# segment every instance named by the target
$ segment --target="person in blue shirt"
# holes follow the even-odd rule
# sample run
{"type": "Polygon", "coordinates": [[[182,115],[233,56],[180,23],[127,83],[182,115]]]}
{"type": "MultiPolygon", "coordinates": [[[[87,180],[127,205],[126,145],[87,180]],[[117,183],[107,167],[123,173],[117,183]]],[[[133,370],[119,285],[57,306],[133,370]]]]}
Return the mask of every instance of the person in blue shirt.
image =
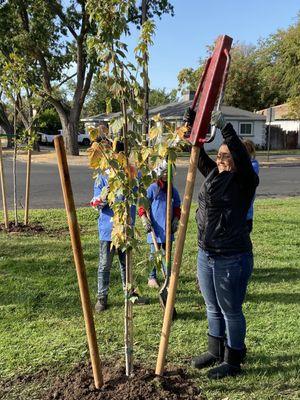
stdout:
{"type": "MultiPolygon", "coordinates": [[[[252,141],[248,139],[243,139],[243,143],[247,150],[251,160],[252,166],[256,174],[259,175],[259,164],[255,157],[256,155],[255,146],[253,142],[252,141]]],[[[250,233],[252,232],[253,226],[254,206],[255,194],[254,196],[247,214],[247,224],[249,232],[250,233]]]]}
{"type": "MultiPolygon", "coordinates": [[[[114,214],[112,208],[108,205],[107,198],[109,190],[108,182],[109,170],[108,170],[103,174],[98,174],[94,184],[94,196],[90,203],[91,206],[99,211],[98,225],[99,241],[99,256],[98,279],[98,285],[97,302],[95,306],[95,312],[101,312],[107,309],[108,305],[108,295],[110,279],[110,272],[115,254],[118,255],[119,264],[123,289],[124,291],[126,280],[126,252],[111,246],[112,238],[111,238],[113,226],[112,218],[114,214]]],[[[131,220],[133,225],[135,224],[136,212],[136,206],[131,206],[131,220]]],[[[138,298],[134,303],[141,304],[148,304],[148,299],[140,297],[135,293],[138,298]]],[[[122,142],[118,142],[116,150],[118,152],[125,150],[122,142]]]]}
{"type": "MultiPolygon", "coordinates": [[[[150,258],[152,258],[152,254],[155,253],[155,249],[152,238],[151,229],[153,228],[159,247],[165,250],[166,240],[166,225],[167,191],[167,162],[162,162],[156,170],[158,179],[147,188],[147,197],[150,204],[149,212],[148,216],[145,207],[139,207],[138,213],[142,220],[143,225],[147,233],[147,243],[150,244],[150,258]]],[[[172,242],[174,239],[174,234],[178,228],[181,211],[181,202],[179,194],[173,184],[172,193],[172,223],[171,227],[172,233],[172,242]]],[[[159,286],[157,279],[157,273],[156,268],[153,268],[148,279],[148,286],[154,288],[158,288],[159,286]]]]}

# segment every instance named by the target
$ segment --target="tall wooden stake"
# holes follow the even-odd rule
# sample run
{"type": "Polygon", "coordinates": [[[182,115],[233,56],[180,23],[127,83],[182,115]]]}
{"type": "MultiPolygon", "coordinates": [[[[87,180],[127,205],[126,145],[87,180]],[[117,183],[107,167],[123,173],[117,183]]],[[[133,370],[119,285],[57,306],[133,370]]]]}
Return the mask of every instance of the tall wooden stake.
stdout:
{"type": "Polygon", "coordinates": [[[55,148],[57,155],[59,171],[67,216],[72,245],[73,253],[76,269],[84,318],[88,343],[94,379],[95,386],[98,390],[103,384],[103,379],[96,334],[90,299],[82,249],[79,229],[73,195],[67,161],[65,149],[62,136],[56,136],[54,140],[55,148]]]}
{"type": "Polygon", "coordinates": [[[4,223],[5,227],[7,230],[9,226],[8,213],[7,208],[6,191],[5,178],[3,162],[2,148],[2,144],[1,139],[0,137],[0,177],[1,183],[2,201],[3,205],[4,223]]]}
{"type": "Polygon", "coordinates": [[[166,273],[168,274],[170,270],[171,266],[171,261],[172,243],[171,238],[172,234],[171,230],[172,220],[172,164],[168,156],[167,164],[168,162],[167,173],[167,194],[166,225],[166,266],[167,270],[166,273]]]}
{"type": "Polygon", "coordinates": [[[25,205],[24,224],[26,225],[28,224],[29,206],[30,188],[31,169],[31,151],[29,148],[28,153],[27,163],[26,182],[26,188],[25,201],[25,205]]]}
{"type": "Polygon", "coordinates": [[[14,208],[15,226],[18,226],[18,220],[17,199],[17,112],[16,103],[17,99],[15,99],[14,104],[14,146],[13,167],[13,183],[14,203],[14,208]]]}
{"type": "Polygon", "coordinates": [[[162,376],[164,369],[169,339],[176,293],[184,245],[186,234],[189,215],[193,192],[200,150],[200,147],[193,146],[191,150],[190,163],[186,183],[185,192],[183,200],[182,209],[177,240],[176,239],[176,244],[172,270],[171,273],[169,288],[165,313],[164,317],[160,343],[155,373],[162,376]]]}

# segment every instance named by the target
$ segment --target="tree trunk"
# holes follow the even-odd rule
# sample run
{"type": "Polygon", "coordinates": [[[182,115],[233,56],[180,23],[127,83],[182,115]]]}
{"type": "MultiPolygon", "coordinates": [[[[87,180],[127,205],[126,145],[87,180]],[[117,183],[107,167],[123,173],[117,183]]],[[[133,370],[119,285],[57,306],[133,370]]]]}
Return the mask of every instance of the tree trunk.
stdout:
{"type": "Polygon", "coordinates": [[[12,124],[10,122],[6,113],[6,110],[2,103],[0,101],[0,125],[3,129],[5,132],[7,136],[7,146],[8,148],[12,148],[13,147],[12,138],[14,128],[12,124]]]}
{"type": "Polygon", "coordinates": [[[59,115],[62,126],[63,134],[65,143],[66,151],[68,155],[72,155],[79,156],[78,135],[78,131],[79,115],[77,116],[73,109],[69,112],[62,111],[61,108],[55,106],[55,103],[54,105],[59,115]]]}
{"type": "Polygon", "coordinates": [[[73,155],[77,156],[79,155],[78,136],[78,122],[74,121],[70,118],[64,123],[62,122],[63,131],[63,135],[64,135],[67,152],[68,155],[73,155]]]}

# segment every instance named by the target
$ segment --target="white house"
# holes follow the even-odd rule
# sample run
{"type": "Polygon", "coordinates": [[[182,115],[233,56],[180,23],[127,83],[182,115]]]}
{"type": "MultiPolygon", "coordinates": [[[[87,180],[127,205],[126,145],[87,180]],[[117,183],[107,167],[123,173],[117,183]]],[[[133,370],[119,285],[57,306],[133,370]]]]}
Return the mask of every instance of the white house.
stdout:
{"type": "MultiPolygon", "coordinates": [[[[254,142],[256,146],[260,148],[265,147],[266,143],[265,125],[266,117],[262,115],[233,107],[229,106],[222,106],[221,109],[227,121],[232,123],[233,126],[237,133],[243,138],[248,138],[254,142]]],[[[149,111],[150,117],[159,114],[165,120],[169,122],[174,123],[174,127],[182,125],[183,116],[187,108],[191,106],[193,94],[191,93],[184,96],[181,101],[175,102],[160,106],[152,107],[149,111]]],[[[109,122],[111,118],[118,116],[120,113],[107,114],[102,114],[95,116],[81,119],[81,121],[85,123],[86,127],[95,126],[102,122],[109,122]]],[[[219,147],[223,140],[221,135],[218,131],[214,141],[206,145],[206,150],[213,150],[219,147]]]]}
{"type": "Polygon", "coordinates": [[[283,104],[271,107],[271,112],[269,108],[258,111],[259,114],[266,116],[267,120],[266,119],[266,124],[276,127],[280,127],[286,135],[292,135],[297,136],[294,141],[298,148],[300,148],[300,119],[293,119],[289,117],[290,109],[289,111],[289,106],[286,102],[285,104],[283,104]]]}

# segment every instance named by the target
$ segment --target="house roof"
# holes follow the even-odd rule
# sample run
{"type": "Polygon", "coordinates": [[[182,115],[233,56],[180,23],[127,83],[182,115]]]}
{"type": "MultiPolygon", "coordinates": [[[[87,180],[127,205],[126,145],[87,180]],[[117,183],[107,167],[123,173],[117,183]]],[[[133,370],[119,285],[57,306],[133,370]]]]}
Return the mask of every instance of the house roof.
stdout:
{"type": "MultiPolygon", "coordinates": [[[[182,120],[182,118],[187,108],[192,105],[192,100],[187,101],[181,101],[153,107],[149,109],[149,116],[151,117],[159,113],[163,119],[175,120],[178,119],[182,120]]],[[[265,114],[263,115],[240,109],[235,107],[227,106],[221,106],[221,109],[225,117],[229,119],[248,120],[266,120],[265,114]]],[[[113,118],[121,114],[119,113],[112,113],[110,114],[99,114],[99,115],[81,119],[81,121],[86,122],[95,122],[108,121],[113,118]]]]}
{"type": "MultiPolygon", "coordinates": [[[[271,107],[272,109],[272,121],[275,120],[293,120],[293,118],[289,118],[288,115],[290,112],[289,106],[287,102],[283,104],[271,107]]],[[[266,109],[259,110],[258,113],[262,115],[268,116],[268,112],[270,108],[266,108],[266,109]]]]}

